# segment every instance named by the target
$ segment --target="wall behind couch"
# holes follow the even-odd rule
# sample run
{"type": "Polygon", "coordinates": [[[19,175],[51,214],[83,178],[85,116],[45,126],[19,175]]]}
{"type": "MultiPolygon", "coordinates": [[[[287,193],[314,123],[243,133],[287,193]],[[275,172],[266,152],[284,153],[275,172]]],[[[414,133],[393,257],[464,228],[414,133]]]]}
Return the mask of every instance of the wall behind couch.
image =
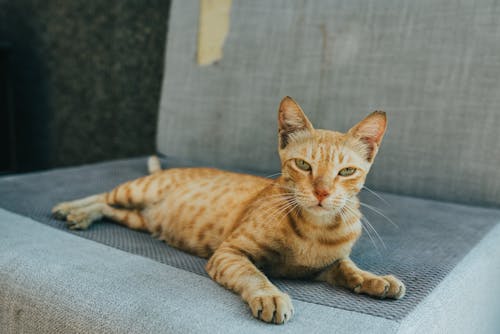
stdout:
{"type": "Polygon", "coordinates": [[[0,0],[0,41],[7,41],[11,46],[9,67],[11,76],[16,126],[19,171],[49,168],[148,154],[154,151],[155,127],[162,75],[163,59],[169,4],[169,0],[111,0],[107,1],[91,0],[0,0]]]}

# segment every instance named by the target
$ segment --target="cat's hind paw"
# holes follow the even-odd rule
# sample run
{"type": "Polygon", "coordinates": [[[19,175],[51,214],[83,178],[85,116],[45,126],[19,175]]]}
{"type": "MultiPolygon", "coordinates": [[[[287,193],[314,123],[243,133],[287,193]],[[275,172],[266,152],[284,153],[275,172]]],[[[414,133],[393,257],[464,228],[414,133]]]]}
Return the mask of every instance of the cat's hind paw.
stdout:
{"type": "Polygon", "coordinates": [[[255,297],[250,300],[249,305],[252,311],[254,317],[268,323],[283,324],[292,318],[294,311],[290,297],[282,292],[278,294],[260,295],[255,297]]]}
{"type": "Polygon", "coordinates": [[[66,218],[66,223],[69,229],[76,230],[84,230],[91,226],[93,222],[101,218],[102,215],[82,209],[78,210],[79,209],[71,211],[66,218]]]}
{"type": "Polygon", "coordinates": [[[56,219],[61,220],[65,220],[66,218],[70,213],[73,208],[71,204],[68,202],[63,202],[53,207],[52,211],[52,216],[56,219]]]}

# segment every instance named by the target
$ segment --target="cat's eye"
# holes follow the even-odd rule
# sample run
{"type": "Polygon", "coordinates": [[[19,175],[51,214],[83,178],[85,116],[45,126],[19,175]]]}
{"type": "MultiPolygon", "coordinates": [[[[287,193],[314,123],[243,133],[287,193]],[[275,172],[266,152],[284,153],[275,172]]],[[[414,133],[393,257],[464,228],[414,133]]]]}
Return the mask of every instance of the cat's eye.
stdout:
{"type": "Polygon", "coordinates": [[[295,163],[298,168],[304,171],[311,171],[311,167],[310,164],[305,161],[301,159],[295,159],[295,163]]]}
{"type": "Polygon", "coordinates": [[[353,175],[356,171],[356,168],[352,167],[348,167],[341,169],[338,174],[338,175],[343,176],[349,176],[353,175]]]}

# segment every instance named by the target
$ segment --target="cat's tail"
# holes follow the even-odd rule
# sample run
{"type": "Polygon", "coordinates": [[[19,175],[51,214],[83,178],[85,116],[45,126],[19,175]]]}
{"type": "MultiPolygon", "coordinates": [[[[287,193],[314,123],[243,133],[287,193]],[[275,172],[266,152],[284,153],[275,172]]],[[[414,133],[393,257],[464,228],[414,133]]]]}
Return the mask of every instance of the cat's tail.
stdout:
{"type": "Polygon", "coordinates": [[[150,174],[157,173],[155,172],[161,171],[161,164],[159,158],[155,155],[151,156],[150,156],[148,160],[148,170],[150,174]]]}

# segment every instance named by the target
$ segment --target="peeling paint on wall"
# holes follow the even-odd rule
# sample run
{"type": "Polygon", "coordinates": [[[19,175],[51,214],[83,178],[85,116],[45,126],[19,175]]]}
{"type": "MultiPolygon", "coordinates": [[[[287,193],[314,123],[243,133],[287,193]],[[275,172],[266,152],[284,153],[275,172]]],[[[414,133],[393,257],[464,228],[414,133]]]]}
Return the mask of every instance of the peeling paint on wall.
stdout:
{"type": "Polygon", "coordinates": [[[198,65],[209,65],[221,59],[223,55],[223,48],[225,40],[229,30],[231,4],[232,6],[232,0],[200,0],[200,11],[198,37],[198,46],[197,61],[198,65]]]}

